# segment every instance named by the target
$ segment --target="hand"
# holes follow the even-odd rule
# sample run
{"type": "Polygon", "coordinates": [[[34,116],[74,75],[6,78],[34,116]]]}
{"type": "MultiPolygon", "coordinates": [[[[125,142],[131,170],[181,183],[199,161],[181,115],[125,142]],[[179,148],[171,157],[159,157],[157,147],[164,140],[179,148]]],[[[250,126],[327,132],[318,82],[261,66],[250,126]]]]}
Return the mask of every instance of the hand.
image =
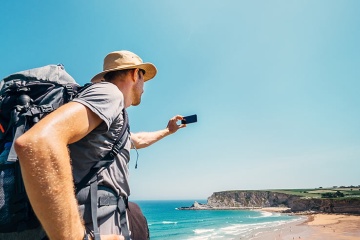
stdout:
{"type": "Polygon", "coordinates": [[[124,240],[124,237],[120,235],[101,235],[101,240],[124,240]]]}
{"type": "Polygon", "coordinates": [[[182,124],[178,125],[176,121],[183,120],[183,117],[179,115],[177,115],[175,116],[169,120],[167,127],[168,130],[170,134],[175,133],[178,129],[186,127],[186,124],[182,124]]]}

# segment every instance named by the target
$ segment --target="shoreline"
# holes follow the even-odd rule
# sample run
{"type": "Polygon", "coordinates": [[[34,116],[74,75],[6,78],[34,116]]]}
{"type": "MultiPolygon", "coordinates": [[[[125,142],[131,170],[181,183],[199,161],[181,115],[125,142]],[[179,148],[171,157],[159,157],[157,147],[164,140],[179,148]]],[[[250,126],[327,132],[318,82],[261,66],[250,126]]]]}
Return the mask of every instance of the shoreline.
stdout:
{"type": "MultiPolygon", "coordinates": [[[[303,213],[292,213],[302,218],[301,219],[283,224],[277,227],[273,227],[265,229],[254,230],[247,238],[239,236],[242,240],[246,239],[251,240],[275,240],[307,239],[310,240],[316,239],[337,240],[356,240],[360,239],[360,215],[344,214],[318,213],[310,212],[303,213]]],[[[256,211],[273,212],[283,213],[284,209],[280,208],[263,208],[256,211]]]]}
{"type": "Polygon", "coordinates": [[[291,221],[281,223],[278,225],[259,228],[255,227],[251,230],[245,233],[237,235],[231,239],[252,240],[289,240],[293,239],[320,240],[324,239],[329,240],[360,240],[360,214],[336,213],[330,213],[309,211],[299,212],[291,212],[291,209],[287,207],[262,207],[217,207],[209,208],[208,206],[195,203],[193,206],[180,208],[179,210],[248,210],[269,213],[275,213],[292,216],[296,216],[298,218],[291,221]]]}

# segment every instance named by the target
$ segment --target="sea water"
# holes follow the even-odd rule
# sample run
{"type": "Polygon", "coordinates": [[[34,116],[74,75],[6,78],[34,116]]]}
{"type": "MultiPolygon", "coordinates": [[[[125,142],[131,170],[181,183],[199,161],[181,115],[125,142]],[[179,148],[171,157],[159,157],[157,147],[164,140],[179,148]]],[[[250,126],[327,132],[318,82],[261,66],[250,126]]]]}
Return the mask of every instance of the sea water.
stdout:
{"type": "MultiPolygon", "coordinates": [[[[135,201],[141,208],[148,221],[151,239],[152,240],[166,239],[171,240],[183,240],[232,239],[238,239],[241,237],[244,239],[250,238],[254,233],[267,229],[275,229],[280,225],[292,221],[297,221],[299,217],[284,214],[264,212],[252,210],[178,210],[179,207],[190,207],[194,202],[194,200],[186,201],[135,201]]],[[[200,203],[206,203],[206,200],[196,200],[200,203]]]]}

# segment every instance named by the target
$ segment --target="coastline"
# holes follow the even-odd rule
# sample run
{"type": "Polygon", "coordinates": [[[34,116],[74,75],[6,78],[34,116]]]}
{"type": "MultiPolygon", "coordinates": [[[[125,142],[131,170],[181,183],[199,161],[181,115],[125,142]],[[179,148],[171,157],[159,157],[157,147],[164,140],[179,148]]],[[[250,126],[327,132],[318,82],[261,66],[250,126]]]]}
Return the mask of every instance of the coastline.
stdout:
{"type": "MultiPolygon", "coordinates": [[[[360,215],[340,214],[336,214],[305,212],[306,213],[294,214],[301,217],[300,219],[293,222],[286,223],[279,226],[266,229],[254,230],[248,238],[241,238],[239,239],[260,240],[280,240],[303,239],[315,240],[319,239],[334,240],[351,240],[360,239],[360,215]]],[[[276,212],[283,213],[285,209],[281,208],[264,208],[258,210],[266,212],[276,212]]]]}

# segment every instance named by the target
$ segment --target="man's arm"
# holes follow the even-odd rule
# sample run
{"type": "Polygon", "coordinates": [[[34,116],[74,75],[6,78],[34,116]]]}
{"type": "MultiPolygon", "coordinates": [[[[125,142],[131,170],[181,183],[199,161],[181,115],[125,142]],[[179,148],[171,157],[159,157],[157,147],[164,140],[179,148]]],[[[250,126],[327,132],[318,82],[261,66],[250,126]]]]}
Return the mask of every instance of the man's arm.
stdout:
{"type": "MultiPolygon", "coordinates": [[[[44,118],[15,141],[15,147],[20,163],[25,186],[29,199],[34,210],[49,238],[62,240],[67,239],[78,240],[83,239],[84,233],[84,227],[78,209],[78,205],[75,197],[73,180],[70,160],[67,145],[80,140],[103,121],[94,113],[82,104],[73,102],[64,105],[44,118]]],[[[112,238],[101,238],[104,239],[121,239],[116,235],[112,238]]]]}
{"type": "Polygon", "coordinates": [[[139,149],[147,147],[167,136],[176,132],[177,130],[186,126],[187,125],[183,124],[178,125],[177,122],[178,121],[183,119],[183,117],[179,115],[177,115],[170,119],[166,128],[162,130],[151,132],[147,132],[131,133],[131,139],[136,149],[139,149]]]}

